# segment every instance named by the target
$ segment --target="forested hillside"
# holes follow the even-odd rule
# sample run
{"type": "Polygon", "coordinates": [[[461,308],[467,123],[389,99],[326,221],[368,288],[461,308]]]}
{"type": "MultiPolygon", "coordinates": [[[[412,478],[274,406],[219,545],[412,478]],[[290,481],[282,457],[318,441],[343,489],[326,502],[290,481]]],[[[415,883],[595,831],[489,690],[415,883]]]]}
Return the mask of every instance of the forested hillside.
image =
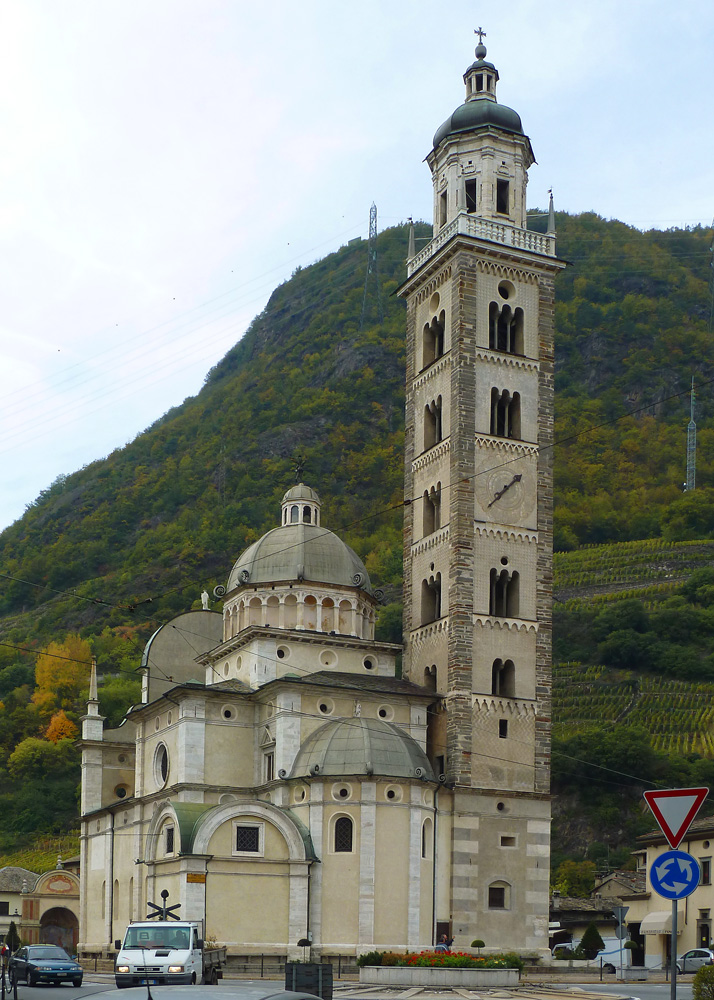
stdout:
{"type": "MultiPolygon", "coordinates": [[[[358,551],[387,600],[380,624],[382,637],[400,640],[401,530],[404,354],[404,304],[394,293],[405,274],[407,227],[384,230],[377,240],[381,301],[371,292],[362,322],[367,242],[355,241],[283,283],[240,341],[207,376],[203,391],[174,408],[126,447],[54,482],[0,538],[0,797],[0,837],[69,823],[77,807],[69,789],[76,776],[76,753],[68,742],[81,716],[91,655],[98,657],[103,713],[115,719],[136,694],[135,670],[144,641],[167,617],[200,604],[199,593],[224,581],[239,551],[273,525],[297,460],[324,500],[323,521],[358,551]],[[33,802],[14,805],[14,789],[52,770],[68,782],[59,819],[33,802]],[[54,664],[80,661],[76,676],[56,668],[47,682],[37,653],[55,641],[54,664]]],[[[709,265],[711,234],[704,229],[644,232],[588,214],[558,217],[559,254],[570,263],[558,280],[557,332],[556,537],[558,547],[576,557],[584,544],[645,538],[704,539],[714,532],[712,437],[709,265]],[[691,374],[700,385],[698,490],[682,496],[691,374]]],[[[579,662],[577,629],[561,617],[560,659],[579,662]]],[[[697,663],[709,663],[709,632],[698,632],[697,663]]],[[[662,645],[658,611],[647,607],[648,629],[662,645]]],[[[679,677],[707,680],[693,668],[679,677]]],[[[431,229],[421,224],[416,238],[426,238],[431,229]]],[[[599,660],[595,666],[609,672],[616,666],[599,660]]]]}

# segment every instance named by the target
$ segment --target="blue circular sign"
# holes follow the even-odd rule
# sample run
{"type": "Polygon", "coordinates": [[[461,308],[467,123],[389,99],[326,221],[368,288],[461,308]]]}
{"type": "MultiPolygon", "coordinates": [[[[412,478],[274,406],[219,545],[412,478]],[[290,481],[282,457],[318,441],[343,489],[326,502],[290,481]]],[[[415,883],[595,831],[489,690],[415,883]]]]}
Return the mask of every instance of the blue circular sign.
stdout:
{"type": "Polygon", "coordinates": [[[699,864],[695,858],[686,852],[675,850],[670,850],[659,856],[653,863],[650,870],[650,878],[653,889],[660,895],[671,900],[676,900],[690,895],[699,884],[701,874],[699,864]]]}

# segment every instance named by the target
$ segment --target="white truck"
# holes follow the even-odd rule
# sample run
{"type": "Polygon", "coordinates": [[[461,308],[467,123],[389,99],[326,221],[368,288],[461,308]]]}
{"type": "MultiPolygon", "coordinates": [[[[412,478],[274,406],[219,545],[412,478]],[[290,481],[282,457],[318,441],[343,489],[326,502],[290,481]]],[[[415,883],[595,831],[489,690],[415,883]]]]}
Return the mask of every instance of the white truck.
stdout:
{"type": "Polygon", "coordinates": [[[131,923],[128,927],[123,941],[116,940],[115,978],[117,989],[141,985],[196,984],[200,983],[215,984],[223,974],[221,970],[226,958],[226,948],[215,948],[205,949],[198,924],[187,921],[163,920],[149,920],[131,923]]]}

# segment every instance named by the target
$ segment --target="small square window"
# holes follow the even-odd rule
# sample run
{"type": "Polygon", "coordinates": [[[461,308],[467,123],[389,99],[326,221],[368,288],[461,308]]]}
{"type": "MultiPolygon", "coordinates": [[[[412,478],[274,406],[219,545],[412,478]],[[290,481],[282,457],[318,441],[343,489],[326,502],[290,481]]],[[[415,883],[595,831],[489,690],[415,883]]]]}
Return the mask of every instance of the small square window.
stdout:
{"type": "Polygon", "coordinates": [[[499,886],[490,886],[488,892],[488,903],[489,909],[506,909],[506,894],[505,887],[499,886]]]}
{"type": "Polygon", "coordinates": [[[508,734],[508,721],[505,719],[499,719],[499,738],[507,738],[508,734]]]}
{"type": "Polygon", "coordinates": [[[264,782],[269,782],[275,779],[275,756],[273,751],[264,754],[264,782]]]}
{"type": "Polygon", "coordinates": [[[711,885],[711,858],[704,858],[699,860],[701,871],[700,885],[711,885]]]}
{"type": "Polygon", "coordinates": [[[168,826],[165,831],[166,835],[166,854],[173,854],[174,850],[174,826],[168,826]]]}
{"type": "Polygon", "coordinates": [[[262,854],[262,825],[256,824],[235,824],[235,854],[262,854]]]}
{"type": "Polygon", "coordinates": [[[516,847],[516,837],[512,835],[501,835],[500,840],[500,847],[516,847]]]}
{"type": "Polygon", "coordinates": [[[9,916],[9,901],[0,901],[0,916],[9,916]]]}

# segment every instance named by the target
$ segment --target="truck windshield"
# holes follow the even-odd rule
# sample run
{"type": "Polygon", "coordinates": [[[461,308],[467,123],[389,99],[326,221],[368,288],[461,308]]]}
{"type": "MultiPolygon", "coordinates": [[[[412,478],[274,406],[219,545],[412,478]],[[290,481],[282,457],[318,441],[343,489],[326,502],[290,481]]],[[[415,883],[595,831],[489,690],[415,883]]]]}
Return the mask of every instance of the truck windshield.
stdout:
{"type": "Polygon", "coordinates": [[[189,947],[189,933],[187,929],[179,927],[174,928],[136,926],[128,928],[124,943],[124,949],[185,949],[189,947]]]}

